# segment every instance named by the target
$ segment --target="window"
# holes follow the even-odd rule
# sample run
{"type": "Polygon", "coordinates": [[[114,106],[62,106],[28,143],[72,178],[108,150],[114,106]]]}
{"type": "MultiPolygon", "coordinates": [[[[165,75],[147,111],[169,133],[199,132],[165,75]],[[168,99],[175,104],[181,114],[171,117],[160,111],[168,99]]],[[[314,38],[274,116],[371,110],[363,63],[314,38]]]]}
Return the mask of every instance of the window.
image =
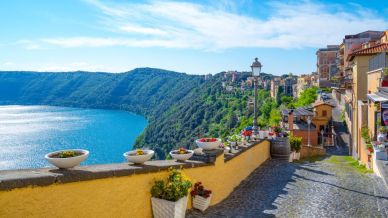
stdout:
{"type": "Polygon", "coordinates": [[[322,116],[325,117],[327,116],[327,111],[325,110],[322,111],[322,116]]]}

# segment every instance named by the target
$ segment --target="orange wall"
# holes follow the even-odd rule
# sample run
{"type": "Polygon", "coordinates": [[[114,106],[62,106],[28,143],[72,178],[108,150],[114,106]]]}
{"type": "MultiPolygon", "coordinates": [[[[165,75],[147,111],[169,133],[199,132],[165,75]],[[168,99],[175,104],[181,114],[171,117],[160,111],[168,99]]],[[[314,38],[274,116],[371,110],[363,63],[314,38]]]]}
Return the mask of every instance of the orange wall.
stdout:
{"type": "MultiPolygon", "coordinates": [[[[294,136],[301,137],[302,137],[302,145],[308,145],[308,130],[293,130],[292,132],[294,136]]],[[[318,133],[313,130],[311,130],[310,135],[311,145],[316,146],[318,145],[318,133]]]]}

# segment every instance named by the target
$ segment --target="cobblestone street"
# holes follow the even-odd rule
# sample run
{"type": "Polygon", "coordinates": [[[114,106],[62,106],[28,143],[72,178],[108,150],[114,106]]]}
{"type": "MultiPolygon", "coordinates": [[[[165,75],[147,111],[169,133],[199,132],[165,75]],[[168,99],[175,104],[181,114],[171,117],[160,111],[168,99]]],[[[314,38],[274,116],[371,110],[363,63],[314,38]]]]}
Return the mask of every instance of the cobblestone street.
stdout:
{"type": "Polygon", "coordinates": [[[321,161],[290,164],[279,160],[270,160],[254,171],[246,180],[241,183],[229,197],[220,203],[211,207],[204,213],[198,211],[192,210],[188,213],[187,217],[388,217],[388,193],[380,178],[370,173],[363,173],[348,164],[347,159],[343,156],[332,156],[321,161]]]}

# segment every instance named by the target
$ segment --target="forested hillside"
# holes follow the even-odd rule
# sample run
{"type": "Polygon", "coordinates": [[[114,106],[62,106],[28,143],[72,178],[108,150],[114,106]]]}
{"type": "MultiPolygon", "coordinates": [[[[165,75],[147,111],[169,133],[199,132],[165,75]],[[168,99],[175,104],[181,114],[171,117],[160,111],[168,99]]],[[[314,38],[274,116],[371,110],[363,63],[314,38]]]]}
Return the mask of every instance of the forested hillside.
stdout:
{"type": "MultiPolygon", "coordinates": [[[[221,85],[224,78],[222,73],[216,75],[207,80],[202,76],[179,73],[157,69],[147,68],[141,68],[125,73],[116,74],[102,73],[76,72],[60,73],[16,72],[0,72],[0,104],[38,104],[94,108],[117,109],[127,110],[144,115],[150,123],[143,133],[136,141],[136,146],[141,147],[145,146],[155,149],[157,153],[157,158],[163,159],[170,149],[179,146],[194,146],[194,139],[200,136],[224,137],[232,132],[237,131],[250,123],[252,119],[248,120],[250,113],[247,108],[248,96],[253,96],[252,91],[242,91],[238,89],[228,93],[221,85]]],[[[268,122],[268,117],[264,116],[269,114],[276,104],[269,98],[268,93],[261,91],[259,101],[263,109],[262,116],[263,122],[268,122]]],[[[239,77],[239,81],[247,79],[248,74],[239,77]]]]}

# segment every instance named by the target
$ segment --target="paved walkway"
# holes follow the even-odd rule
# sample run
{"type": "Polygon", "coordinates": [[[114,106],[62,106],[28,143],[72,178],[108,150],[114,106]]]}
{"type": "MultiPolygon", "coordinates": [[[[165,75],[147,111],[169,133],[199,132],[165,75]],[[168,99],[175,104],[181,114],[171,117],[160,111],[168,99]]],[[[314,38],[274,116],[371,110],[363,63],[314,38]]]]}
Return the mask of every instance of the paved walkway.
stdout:
{"type": "Polygon", "coordinates": [[[326,149],[329,155],[324,159],[314,162],[290,163],[279,160],[269,160],[259,167],[236,188],[230,196],[220,203],[211,207],[204,213],[193,209],[188,212],[187,217],[279,217],[388,217],[388,189],[380,178],[371,173],[365,173],[361,170],[351,165],[348,146],[349,140],[347,129],[340,121],[340,110],[336,109],[333,112],[335,129],[339,139],[338,146],[326,149]]]}
{"type": "Polygon", "coordinates": [[[381,179],[372,174],[365,174],[360,172],[353,167],[346,163],[347,159],[343,156],[335,156],[335,162],[333,157],[313,163],[302,163],[292,164],[279,160],[270,160],[265,163],[254,171],[250,176],[239,185],[230,196],[220,203],[211,207],[204,213],[194,210],[188,212],[187,217],[388,217],[388,193],[381,179]]]}

